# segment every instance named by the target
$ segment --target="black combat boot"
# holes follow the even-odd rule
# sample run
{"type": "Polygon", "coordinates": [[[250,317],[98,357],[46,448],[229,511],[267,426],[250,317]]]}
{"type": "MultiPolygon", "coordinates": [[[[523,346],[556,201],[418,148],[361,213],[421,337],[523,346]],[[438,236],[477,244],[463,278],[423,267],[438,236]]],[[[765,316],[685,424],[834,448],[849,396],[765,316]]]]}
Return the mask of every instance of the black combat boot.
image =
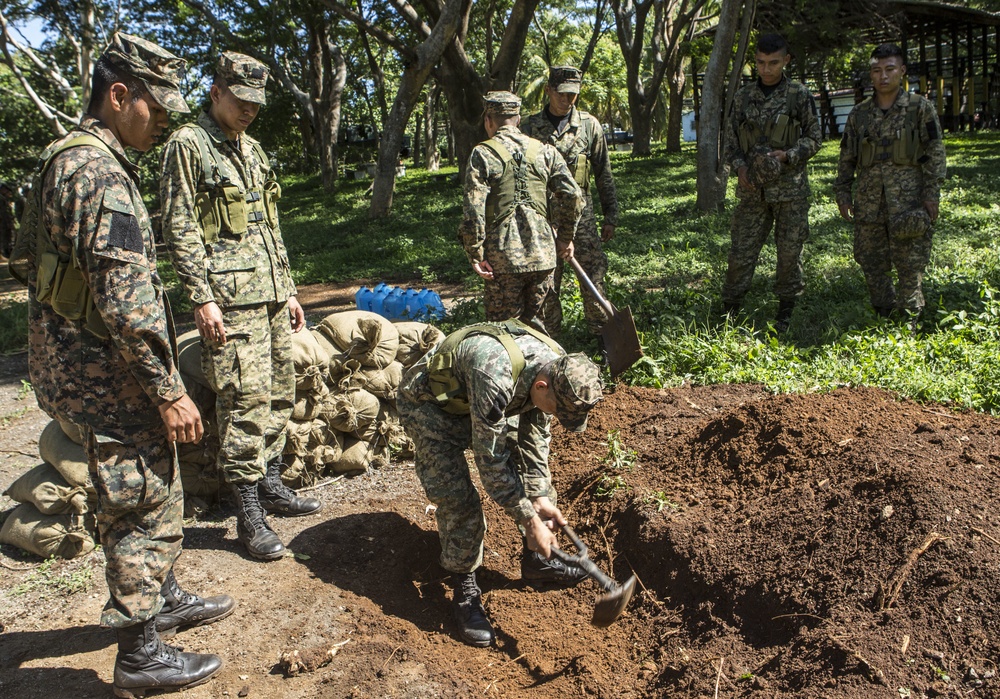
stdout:
{"type": "Polygon", "coordinates": [[[493,643],[495,636],[493,628],[482,605],[481,592],[477,584],[475,572],[460,574],[453,574],[454,591],[453,608],[460,635],[463,641],[469,645],[477,647],[488,647],[493,643]]]}
{"type": "Polygon", "coordinates": [[[145,696],[146,691],[167,689],[172,690],[184,689],[202,684],[218,673],[222,666],[222,660],[216,654],[200,654],[183,652],[162,642],[156,629],[155,620],[151,619],[144,623],[117,629],[118,650],[114,672],[114,695],[124,699],[132,699],[145,696]]]}
{"type": "Polygon", "coordinates": [[[780,334],[786,332],[789,327],[791,318],[795,305],[795,299],[779,300],[779,305],[774,325],[775,332],[780,334]]]}
{"type": "Polygon", "coordinates": [[[532,551],[525,545],[523,549],[521,564],[521,570],[522,580],[532,583],[555,583],[570,586],[576,585],[587,578],[587,573],[577,565],[569,565],[557,558],[545,559],[538,553],[532,551]]]}
{"type": "Polygon", "coordinates": [[[237,532],[239,540],[245,545],[248,552],[252,557],[262,560],[276,560],[284,555],[285,548],[279,538],[267,523],[264,510],[258,498],[258,486],[256,482],[245,484],[233,484],[238,503],[237,520],[237,532]]]}
{"type": "Polygon", "coordinates": [[[291,517],[309,515],[321,509],[322,504],[318,499],[298,496],[289,488],[282,483],[280,476],[280,459],[271,462],[268,466],[265,476],[257,482],[259,502],[267,512],[291,517]]]}
{"type": "Polygon", "coordinates": [[[228,617],[234,610],[236,605],[234,598],[227,595],[221,595],[203,598],[185,591],[179,587],[172,569],[160,590],[165,603],[156,617],[156,629],[165,639],[183,628],[210,624],[228,617]]]}

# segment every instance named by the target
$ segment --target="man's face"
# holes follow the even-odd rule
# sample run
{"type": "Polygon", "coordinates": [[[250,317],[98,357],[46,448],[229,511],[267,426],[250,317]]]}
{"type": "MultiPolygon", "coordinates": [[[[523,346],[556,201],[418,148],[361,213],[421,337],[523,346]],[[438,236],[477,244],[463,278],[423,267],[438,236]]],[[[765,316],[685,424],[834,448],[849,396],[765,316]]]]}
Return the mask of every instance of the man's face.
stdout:
{"type": "Polygon", "coordinates": [[[894,95],[898,92],[902,79],[905,74],[905,66],[899,56],[894,56],[886,58],[872,59],[870,66],[870,77],[876,93],[887,96],[894,95]]]}
{"type": "Polygon", "coordinates": [[[227,135],[240,134],[246,130],[254,120],[259,112],[261,105],[256,103],[240,99],[233,94],[228,87],[221,88],[217,85],[213,84],[211,88],[212,110],[212,116],[227,135]]]}
{"type": "MultiPolygon", "coordinates": [[[[118,137],[123,146],[142,152],[149,151],[169,124],[168,111],[158,104],[148,92],[138,99],[134,99],[125,89],[116,91],[121,97],[117,114],[118,137]]],[[[114,94],[118,85],[111,87],[114,94]]]]}
{"type": "Polygon", "coordinates": [[[555,116],[563,116],[568,115],[580,95],[570,92],[559,92],[551,86],[546,83],[545,90],[549,103],[549,112],[555,116]]]}
{"type": "Polygon", "coordinates": [[[772,53],[763,53],[759,51],[755,55],[755,64],[758,75],[762,83],[766,86],[773,86],[778,84],[782,77],[783,69],[789,64],[791,56],[786,50],[783,49],[772,53]]]}

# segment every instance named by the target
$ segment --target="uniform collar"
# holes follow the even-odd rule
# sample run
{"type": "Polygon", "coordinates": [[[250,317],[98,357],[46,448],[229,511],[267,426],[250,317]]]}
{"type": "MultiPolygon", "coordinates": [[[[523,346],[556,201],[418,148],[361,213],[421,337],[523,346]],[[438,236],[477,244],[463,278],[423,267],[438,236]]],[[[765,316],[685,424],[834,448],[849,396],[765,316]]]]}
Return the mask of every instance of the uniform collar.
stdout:
{"type": "Polygon", "coordinates": [[[500,127],[499,127],[495,135],[505,134],[509,135],[521,133],[519,127],[510,124],[506,124],[500,127]]]}
{"type": "Polygon", "coordinates": [[[199,114],[197,122],[214,141],[221,144],[227,142],[234,143],[238,143],[243,139],[232,140],[228,139],[224,132],[215,120],[211,117],[207,111],[204,111],[199,114]]]}
{"type": "MultiPolygon", "coordinates": [[[[779,83],[774,86],[769,95],[773,95],[787,88],[788,78],[783,72],[779,83]]],[[[758,77],[754,84],[757,91],[762,95],[764,95],[764,87],[760,78],[758,77]]]]}
{"type": "Polygon", "coordinates": [[[139,168],[127,156],[124,149],[112,132],[100,119],[92,116],[85,116],[77,128],[80,131],[95,136],[105,143],[116,155],[119,161],[133,179],[138,180],[139,174],[139,168]]]}

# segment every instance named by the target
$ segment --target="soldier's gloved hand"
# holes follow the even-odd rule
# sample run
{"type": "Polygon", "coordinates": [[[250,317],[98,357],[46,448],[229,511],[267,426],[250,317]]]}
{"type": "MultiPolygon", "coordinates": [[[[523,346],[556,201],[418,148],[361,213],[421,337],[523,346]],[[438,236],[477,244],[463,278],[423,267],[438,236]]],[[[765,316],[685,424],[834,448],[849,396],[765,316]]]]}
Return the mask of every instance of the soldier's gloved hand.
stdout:
{"type": "Polygon", "coordinates": [[[557,255],[560,259],[567,260],[571,259],[574,255],[574,246],[572,241],[564,243],[561,241],[557,240],[556,245],[557,255]]]}
{"type": "Polygon", "coordinates": [[[300,303],[298,302],[296,297],[292,296],[287,301],[291,324],[291,329],[293,333],[299,333],[305,326],[305,322],[304,311],[300,303]]]}
{"type": "Polygon", "coordinates": [[[180,443],[199,443],[203,435],[203,426],[198,408],[191,398],[185,393],[180,399],[158,405],[160,414],[166,428],[168,441],[180,443]]]}
{"type": "Polygon", "coordinates": [[[197,328],[203,341],[220,345],[226,343],[226,334],[221,309],[215,301],[195,306],[194,315],[197,328]]]}
{"type": "Polygon", "coordinates": [[[755,190],[755,188],[748,179],[748,166],[743,166],[738,169],[738,183],[740,187],[746,190],[755,190]]]}
{"type": "Polygon", "coordinates": [[[935,201],[924,201],[923,205],[929,216],[932,225],[938,217],[939,213],[939,203],[935,201]]]}
{"type": "Polygon", "coordinates": [[[853,222],[853,206],[849,203],[838,203],[839,212],[842,218],[849,222],[853,222]]]}
{"type": "Polygon", "coordinates": [[[540,517],[536,515],[530,519],[522,523],[525,530],[527,547],[532,551],[539,553],[546,559],[551,558],[551,549],[557,546],[557,541],[554,533],[544,525],[540,517]]]}
{"type": "Polygon", "coordinates": [[[494,278],[493,269],[489,262],[482,260],[484,261],[472,263],[473,268],[478,275],[484,279],[491,280],[494,278]]]}
{"type": "Polygon", "coordinates": [[[614,224],[604,223],[602,227],[601,236],[602,242],[608,242],[613,239],[616,227],[614,224]]]}

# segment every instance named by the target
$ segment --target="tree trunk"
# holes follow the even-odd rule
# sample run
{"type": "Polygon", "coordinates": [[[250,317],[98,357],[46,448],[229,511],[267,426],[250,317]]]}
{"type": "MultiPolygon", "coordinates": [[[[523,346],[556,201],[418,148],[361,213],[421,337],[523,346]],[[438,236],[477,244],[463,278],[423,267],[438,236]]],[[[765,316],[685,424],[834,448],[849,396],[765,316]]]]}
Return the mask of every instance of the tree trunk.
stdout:
{"type": "Polygon", "coordinates": [[[438,171],[440,167],[440,152],[437,145],[438,137],[438,130],[436,114],[438,97],[440,93],[440,87],[436,85],[433,89],[428,91],[425,103],[424,140],[424,165],[428,171],[438,171]]]}
{"type": "Polygon", "coordinates": [[[329,26],[326,22],[316,21],[310,24],[310,43],[307,62],[310,82],[310,112],[319,149],[320,170],[324,191],[334,192],[339,174],[339,150],[337,139],[341,115],[342,97],[347,78],[346,60],[339,46],[333,44],[329,36],[329,26]]]}
{"type": "Polygon", "coordinates": [[[683,92],[685,85],[684,62],[683,58],[678,50],[676,59],[672,60],[668,70],[669,79],[668,83],[669,95],[666,147],[667,153],[679,153],[681,149],[682,129],[683,92]]]}

